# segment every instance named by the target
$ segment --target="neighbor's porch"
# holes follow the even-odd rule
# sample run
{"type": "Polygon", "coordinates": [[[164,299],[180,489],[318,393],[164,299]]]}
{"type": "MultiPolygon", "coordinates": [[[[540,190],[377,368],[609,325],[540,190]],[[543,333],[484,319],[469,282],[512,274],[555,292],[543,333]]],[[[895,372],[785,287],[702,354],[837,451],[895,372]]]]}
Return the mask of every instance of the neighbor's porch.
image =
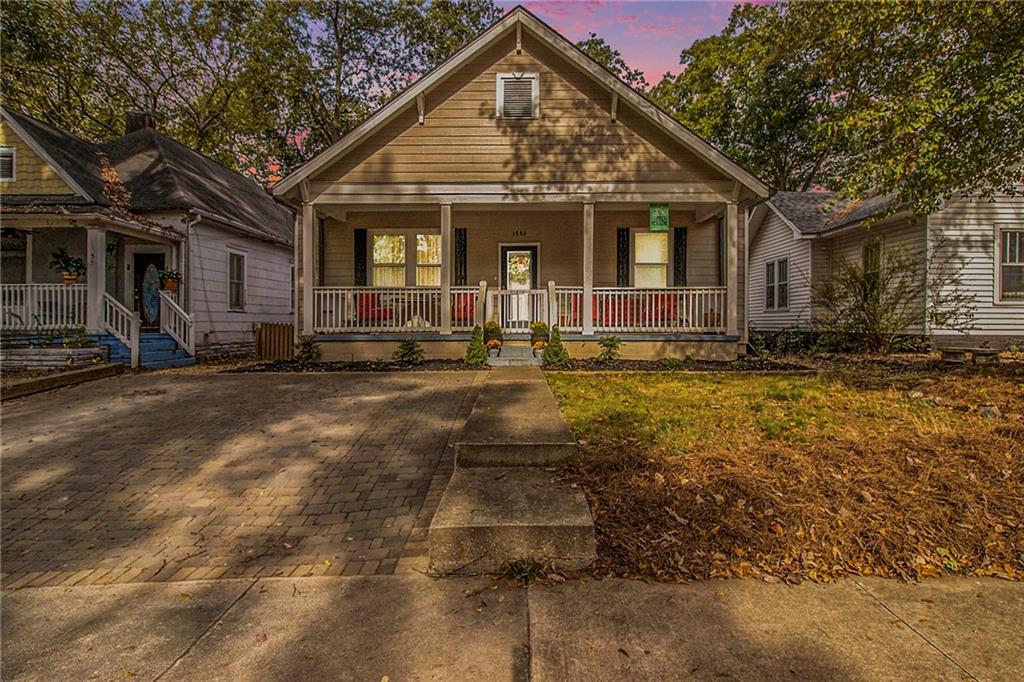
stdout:
{"type": "Polygon", "coordinates": [[[648,205],[635,203],[546,203],[512,206],[455,205],[442,203],[439,207],[306,204],[299,217],[298,236],[301,256],[299,323],[302,333],[313,333],[323,341],[390,339],[411,335],[427,341],[463,336],[476,325],[494,319],[507,335],[528,334],[531,321],[560,327],[564,338],[586,339],[613,333],[627,340],[694,341],[739,341],[738,220],[736,204],[670,204],[671,228],[660,232],[648,228],[648,205]]]}
{"type": "Polygon", "coordinates": [[[185,282],[187,263],[182,237],[172,229],[155,225],[145,225],[100,214],[77,217],[31,214],[5,213],[2,235],[2,270],[0,278],[0,330],[18,336],[81,329],[92,336],[112,335],[131,349],[133,364],[137,364],[140,331],[147,328],[169,334],[190,353],[194,352],[191,318],[186,311],[187,292],[185,282]],[[54,253],[61,249],[84,265],[85,271],[69,284],[59,270],[49,267],[54,253]],[[158,273],[162,269],[176,269],[183,276],[177,292],[162,291],[158,273]]]}

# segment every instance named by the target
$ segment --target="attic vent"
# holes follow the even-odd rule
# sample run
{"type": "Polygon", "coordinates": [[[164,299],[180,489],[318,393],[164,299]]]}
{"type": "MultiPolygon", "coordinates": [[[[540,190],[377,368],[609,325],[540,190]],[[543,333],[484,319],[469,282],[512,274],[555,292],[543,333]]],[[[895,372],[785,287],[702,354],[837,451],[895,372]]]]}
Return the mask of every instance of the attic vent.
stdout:
{"type": "Polygon", "coordinates": [[[499,73],[497,77],[497,114],[499,118],[510,119],[531,119],[538,117],[539,107],[539,74],[499,73]]]}
{"type": "Polygon", "coordinates": [[[15,180],[15,151],[13,147],[2,147],[0,150],[0,180],[15,180]]]}

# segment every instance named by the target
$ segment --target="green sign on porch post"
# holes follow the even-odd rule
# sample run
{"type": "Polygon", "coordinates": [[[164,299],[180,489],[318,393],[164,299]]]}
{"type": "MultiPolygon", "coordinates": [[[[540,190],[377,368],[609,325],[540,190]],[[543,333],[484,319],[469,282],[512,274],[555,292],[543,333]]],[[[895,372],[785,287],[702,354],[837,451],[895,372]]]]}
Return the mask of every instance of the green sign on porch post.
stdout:
{"type": "Polygon", "coordinates": [[[668,231],[670,226],[669,217],[669,208],[668,204],[649,204],[649,229],[655,232],[668,231]]]}

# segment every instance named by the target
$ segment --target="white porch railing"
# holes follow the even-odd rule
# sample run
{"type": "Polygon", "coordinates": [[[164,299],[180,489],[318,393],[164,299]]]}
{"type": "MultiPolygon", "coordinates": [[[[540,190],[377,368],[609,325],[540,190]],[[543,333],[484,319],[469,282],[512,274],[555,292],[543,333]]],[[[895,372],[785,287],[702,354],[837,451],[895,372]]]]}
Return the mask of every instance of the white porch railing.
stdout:
{"type": "Polygon", "coordinates": [[[453,287],[451,289],[452,302],[451,307],[451,327],[453,331],[471,331],[477,323],[478,308],[477,303],[479,287],[453,287]]]}
{"type": "Polygon", "coordinates": [[[138,312],[132,311],[122,304],[109,294],[104,293],[104,302],[103,320],[105,329],[128,347],[131,354],[131,367],[136,369],[139,365],[140,333],[141,320],[138,312]]]}
{"type": "Polygon", "coordinates": [[[38,329],[50,330],[65,327],[84,326],[86,321],[87,284],[1,284],[0,289],[0,328],[7,330],[26,331],[38,329]]]}
{"type": "Polygon", "coordinates": [[[167,292],[160,291],[160,331],[169,335],[191,355],[195,355],[194,326],[194,321],[172,298],[167,292]]]}
{"type": "MultiPolygon", "coordinates": [[[[724,333],[726,329],[726,287],[679,287],[673,288],[594,288],[593,293],[593,325],[595,333],[724,333]]],[[[566,331],[581,331],[583,326],[583,287],[556,287],[557,318],[560,328],[566,331]]]]}
{"type": "Polygon", "coordinates": [[[441,292],[440,287],[316,287],[314,291],[314,330],[319,333],[366,332],[412,332],[435,331],[440,330],[441,292]]]}
{"type": "Polygon", "coordinates": [[[497,320],[504,331],[511,333],[528,333],[530,323],[536,321],[548,322],[548,293],[546,289],[534,289],[530,290],[494,290],[488,291],[488,303],[487,318],[497,320]]]}

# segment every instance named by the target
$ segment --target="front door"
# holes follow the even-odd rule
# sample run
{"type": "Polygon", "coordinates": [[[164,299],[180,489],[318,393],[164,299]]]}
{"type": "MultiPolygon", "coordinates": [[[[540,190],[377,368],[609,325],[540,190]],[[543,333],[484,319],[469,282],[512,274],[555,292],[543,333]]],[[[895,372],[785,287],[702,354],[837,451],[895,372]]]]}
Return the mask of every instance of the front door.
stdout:
{"type": "Polygon", "coordinates": [[[161,253],[135,253],[133,262],[134,282],[133,290],[135,309],[140,312],[142,328],[151,330],[159,328],[160,297],[159,299],[160,285],[159,271],[165,268],[165,255],[161,253]]]}
{"type": "Polygon", "coordinates": [[[522,245],[524,246],[501,246],[502,271],[501,276],[501,288],[508,293],[501,296],[501,324],[504,329],[516,331],[528,331],[531,320],[531,290],[536,289],[538,278],[538,246],[522,245]]]}

